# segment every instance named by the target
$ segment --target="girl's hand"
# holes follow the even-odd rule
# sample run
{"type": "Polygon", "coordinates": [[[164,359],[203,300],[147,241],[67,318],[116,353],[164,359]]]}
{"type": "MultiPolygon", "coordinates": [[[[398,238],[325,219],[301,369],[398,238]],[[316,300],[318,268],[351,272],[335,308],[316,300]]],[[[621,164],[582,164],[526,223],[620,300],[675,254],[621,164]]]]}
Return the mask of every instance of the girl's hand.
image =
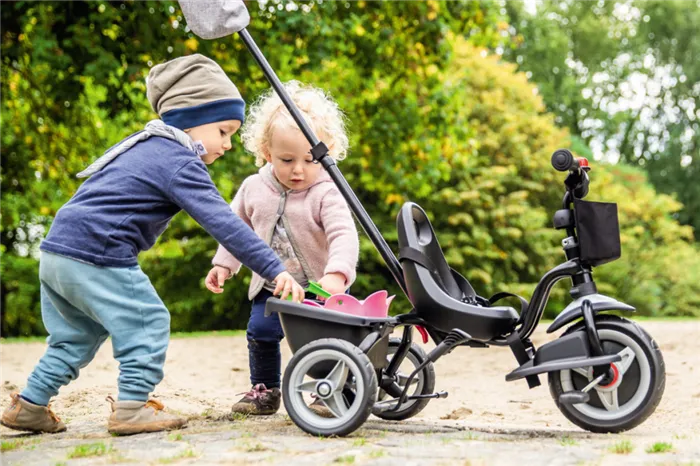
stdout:
{"type": "Polygon", "coordinates": [[[305,291],[294,279],[288,272],[281,272],[275,279],[276,287],[273,293],[274,296],[280,295],[280,299],[286,299],[291,292],[294,301],[295,302],[301,303],[305,296],[305,291]]]}
{"type": "Polygon", "coordinates": [[[328,291],[332,295],[337,294],[344,293],[347,288],[345,284],[346,282],[346,278],[344,274],[340,273],[330,273],[323,276],[318,282],[324,290],[328,291]]]}
{"type": "Polygon", "coordinates": [[[212,292],[218,294],[222,293],[224,291],[223,288],[224,282],[231,276],[231,272],[228,268],[220,266],[214,266],[209,272],[205,280],[205,286],[212,292]]]}

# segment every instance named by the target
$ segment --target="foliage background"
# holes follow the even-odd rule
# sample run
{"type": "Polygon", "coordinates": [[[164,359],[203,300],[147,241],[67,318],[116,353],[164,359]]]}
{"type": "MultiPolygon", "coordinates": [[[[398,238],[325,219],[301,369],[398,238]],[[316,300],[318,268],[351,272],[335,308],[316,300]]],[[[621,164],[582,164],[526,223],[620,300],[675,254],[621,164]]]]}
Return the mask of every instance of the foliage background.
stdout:
{"type": "MultiPolygon", "coordinates": [[[[688,112],[688,99],[698,99],[698,61],[683,51],[698,45],[691,23],[695,2],[536,2],[539,15],[531,15],[525,2],[331,2],[319,0],[299,2],[248,2],[252,19],[249,30],[282,80],[297,79],[328,89],[347,114],[351,136],[351,156],[339,166],[392,247],[396,247],[395,218],[403,201],[416,201],[428,211],[449,261],[484,295],[506,289],[529,296],[542,273],[563,260],[559,243],[563,235],[551,228],[551,216],[560,203],[563,178],[548,165],[553,149],[570,146],[580,154],[600,158],[599,143],[628,137],[612,148],[619,163],[595,163],[590,199],[619,202],[624,258],[595,270],[600,291],[632,304],[644,315],[698,315],[700,259],[692,231],[697,222],[696,183],[689,182],[697,166],[697,107],[688,112]],[[594,87],[586,99],[595,73],[628,51],[643,63],[650,52],[658,64],[687,76],[669,98],[686,116],[663,124],[669,136],[665,144],[630,143],[653,134],[640,108],[611,113],[594,87]],[[614,13],[620,3],[645,10],[621,26],[614,13]],[[635,39],[629,49],[619,46],[618,28],[635,39]],[[610,41],[593,32],[601,26],[613,31],[610,41]],[[688,127],[695,131],[691,139],[670,136],[685,135],[688,127]],[[579,63],[586,67],[585,82],[579,63]]],[[[151,65],[197,51],[218,60],[249,102],[266,87],[264,78],[239,40],[231,38],[203,42],[188,31],[176,2],[133,2],[15,2],[2,4],[2,232],[2,335],[42,334],[38,274],[38,247],[55,214],[80,185],[74,175],[107,148],[154,118],[145,96],[145,78],[151,65]]],[[[249,311],[246,295],[249,271],[230,281],[222,295],[211,295],[202,285],[216,243],[186,214],[180,213],[153,249],[142,254],[139,261],[170,309],[174,331],[243,328],[249,311]]],[[[238,145],[209,170],[225,199],[231,199],[241,180],[255,171],[253,158],[238,145]]],[[[361,296],[383,287],[398,292],[375,249],[363,234],[359,277],[353,293],[361,296]]],[[[619,95],[629,69],[608,77],[615,85],[600,84],[609,102],[619,95]]],[[[550,317],[567,302],[568,285],[557,285],[547,311],[550,317]]],[[[402,298],[392,307],[395,312],[408,311],[408,301],[402,298]]],[[[652,78],[654,70],[641,67],[652,78]]]]}

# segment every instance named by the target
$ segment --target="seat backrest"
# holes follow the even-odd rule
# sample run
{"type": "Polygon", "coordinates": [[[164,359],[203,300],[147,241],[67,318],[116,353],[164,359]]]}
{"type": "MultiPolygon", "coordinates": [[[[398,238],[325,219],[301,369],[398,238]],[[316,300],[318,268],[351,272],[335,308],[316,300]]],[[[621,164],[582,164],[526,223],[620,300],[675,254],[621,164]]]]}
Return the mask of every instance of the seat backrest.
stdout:
{"type": "MultiPolygon", "coordinates": [[[[399,245],[400,249],[409,248],[416,250],[428,259],[432,267],[427,267],[436,283],[451,297],[458,300],[462,300],[464,294],[457,282],[445,258],[431,224],[424,210],[418,204],[408,202],[403,205],[397,219],[397,228],[399,245]]],[[[422,266],[407,260],[402,262],[403,267],[422,266]]]]}

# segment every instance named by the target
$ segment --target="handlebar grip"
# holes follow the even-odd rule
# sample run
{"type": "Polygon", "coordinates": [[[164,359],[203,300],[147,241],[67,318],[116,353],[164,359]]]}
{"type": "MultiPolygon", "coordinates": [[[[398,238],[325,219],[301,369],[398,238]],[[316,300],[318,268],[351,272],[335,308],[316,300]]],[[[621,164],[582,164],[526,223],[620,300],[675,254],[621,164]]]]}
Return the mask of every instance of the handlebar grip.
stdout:
{"type": "Polygon", "coordinates": [[[573,155],[569,150],[565,149],[559,149],[553,153],[551,160],[552,166],[557,170],[563,172],[568,171],[576,165],[576,160],[573,155]]]}

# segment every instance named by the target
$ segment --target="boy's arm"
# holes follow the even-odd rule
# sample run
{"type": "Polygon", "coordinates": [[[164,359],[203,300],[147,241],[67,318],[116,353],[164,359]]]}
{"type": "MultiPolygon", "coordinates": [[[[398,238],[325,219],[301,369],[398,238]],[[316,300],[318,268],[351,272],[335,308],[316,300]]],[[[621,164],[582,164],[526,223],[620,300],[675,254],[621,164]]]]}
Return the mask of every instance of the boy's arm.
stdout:
{"type": "Polygon", "coordinates": [[[262,277],[268,280],[272,280],[286,270],[280,260],[272,250],[240,217],[233,213],[216,188],[205,166],[199,160],[192,160],[179,169],[172,178],[167,191],[172,201],[184,210],[193,218],[226,249],[243,264],[262,277]]]}
{"type": "Polygon", "coordinates": [[[353,217],[345,200],[337,189],[331,189],[323,198],[321,202],[321,221],[327,237],[329,250],[328,261],[323,275],[331,273],[342,273],[346,278],[346,284],[348,288],[354,281],[356,277],[356,270],[359,254],[359,241],[358,234],[353,217]]]}
{"type": "MultiPolygon", "coordinates": [[[[241,265],[240,261],[223,246],[219,244],[217,251],[212,260],[212,265],[226,267],[230,272],[230,277],[238,272],[241,265]]],[[[241,218],[248,226],[252,228],[252,224],[250,219],[247,214],[245,207],[245,194],[247,186],[247,178],[241,185],[230,205],[230,210],[241,218]]]]}

